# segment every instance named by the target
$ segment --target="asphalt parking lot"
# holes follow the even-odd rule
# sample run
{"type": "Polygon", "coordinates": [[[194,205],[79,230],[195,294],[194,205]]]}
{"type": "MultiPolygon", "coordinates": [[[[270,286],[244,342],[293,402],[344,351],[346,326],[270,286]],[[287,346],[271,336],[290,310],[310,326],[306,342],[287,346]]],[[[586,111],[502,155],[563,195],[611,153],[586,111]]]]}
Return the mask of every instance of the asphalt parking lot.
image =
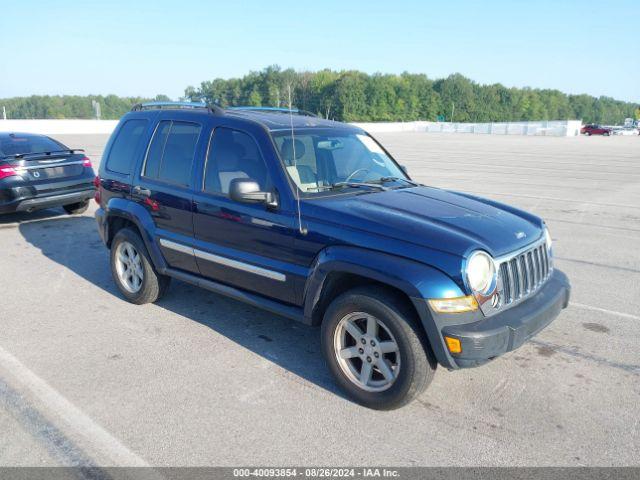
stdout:
{"type": "MultiPolygon", "coordinates": [[[[101,465],[389,465],[477,465],[577,466],[640,465],[640,137],[570,138],[401,133],[376,135],[418,180],[431,185],[477,193],[533,211],[547,220],[555,243],[556,266],[568,273],[573,285],[572,305],[553,323],[525,346],[481,368],[454,372],[439,369],[431,388],[412,405],[392,412],[370,411],[348,401],[335,387],[320,356],[319,331],[175,281],[166,297],[156,305],[134,306],[122,300],[110,278],[107,251],[100,242],[93,220],[94,205],[84,216],[69,217],[56,210],[0,217],[0,465],[64,465],[97,463],[101,465]]],[[[72,147],[84,147],[97,165],[107,136],[57,136],[72,147]]]]}

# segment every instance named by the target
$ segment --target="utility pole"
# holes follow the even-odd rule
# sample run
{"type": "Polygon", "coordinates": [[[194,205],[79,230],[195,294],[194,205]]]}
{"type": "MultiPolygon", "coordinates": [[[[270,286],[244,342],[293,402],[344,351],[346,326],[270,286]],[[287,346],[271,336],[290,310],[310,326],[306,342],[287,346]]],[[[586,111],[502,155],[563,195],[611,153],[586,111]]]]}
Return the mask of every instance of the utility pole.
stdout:
{"type": "Polygon", "coordinates": [[[6,114],[6,110],[5,106],[2,107],[3,113],[3,120],[6,120],[7,119],[6,114]]]}
{"type": "Polygon", "coordinates": [[[455,104],[456,103],[452,102],[452,111],[451,115],[450,122],[453,122],[455,109],[455,104]]]}
{"type": "Polygon", "coordinates": [[[101,109],[100,104],[98,101],[92,100],[92,106],[94,109],[96,121],[101,119],[101,109]]]}

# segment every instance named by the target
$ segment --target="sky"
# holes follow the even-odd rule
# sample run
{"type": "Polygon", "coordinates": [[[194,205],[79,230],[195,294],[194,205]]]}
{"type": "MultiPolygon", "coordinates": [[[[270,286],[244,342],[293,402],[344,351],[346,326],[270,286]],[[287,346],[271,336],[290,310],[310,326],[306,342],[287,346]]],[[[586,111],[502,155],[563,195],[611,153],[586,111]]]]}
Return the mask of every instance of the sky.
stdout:
{"type": "Polygon", "coordinates": [[[480,83],[499,83],[511,87],[555,88],[568,93],[584,93],[640,103],[640,0],[593,1],[556,0],[518,1],[337,0],[201,1],[130,0],[78,1],[4,0],[0,17],[0,98],[38,94],[110,94],[151,97],[161,93],[177,99],[188,85],[198,86],[205,79],[238,77],[274,64],[299,70],[354,69],[370,73],[425,73],[432,79],[458,72],[480,83]]]}

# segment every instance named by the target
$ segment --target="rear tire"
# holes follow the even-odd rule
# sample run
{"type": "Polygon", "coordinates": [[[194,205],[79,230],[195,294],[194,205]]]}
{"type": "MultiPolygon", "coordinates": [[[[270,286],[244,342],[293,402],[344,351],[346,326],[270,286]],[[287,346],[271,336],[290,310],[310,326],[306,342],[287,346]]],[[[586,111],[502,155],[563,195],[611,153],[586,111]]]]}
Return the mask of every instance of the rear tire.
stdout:
{"type": "Polygon", "coordinates": [[[396,409],[410,402],[427,388],[433,379],[437,364],[433,359],[426,337],[413,310],[392,293],[380,287],[364,287],[352,290],[341,295],[330,304],[324,316],[321,329],[322,349],[327,364],[336,382],[357,403],[373,409],[386,410],[396,409]],[[372,331],[370,326],[371,318],[377,321],[372,331]]]}
{"type": "Polygon", "coordinates": [[[155,302],[165,294],[170,284],[170,277],[158,273],[152,263],[143,241],[137,232],[129,228],[125,228],[118,231],[112,241],[110,256],[111,272],[116,285],[124,297],[130,302],[136,304],[143,304],[155,302]]]}
{"type": "Polygon", "coordinates": [[[89,205],[89,199],[84,201],[80,202],[63,206],[63,210],[70,215],[78,215],[84,213],[88,209],[89,205]]]}

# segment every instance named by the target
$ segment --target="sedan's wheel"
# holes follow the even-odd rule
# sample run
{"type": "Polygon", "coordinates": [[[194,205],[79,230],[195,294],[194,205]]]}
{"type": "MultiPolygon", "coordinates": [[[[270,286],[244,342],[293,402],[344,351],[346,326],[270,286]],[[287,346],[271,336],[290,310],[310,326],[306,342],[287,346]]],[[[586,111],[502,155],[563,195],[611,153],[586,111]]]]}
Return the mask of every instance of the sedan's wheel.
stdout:
{"type": "Polygon", "coordinates": [[[125,298],[132,303],[141,304],[153,302],[160,298],[166,291],[170,282],[170,277],[159,274],[155,269],[150,259],[144,243],[138,234],[131,229],[125,228],[118,231],[111,244],[111,268],[113,277],[118,288],[125,298]]]}
{"type": "Polygon", "coordinates": [[[89,205],[89,200],[87,200],[80,202],[63,206],[64,211],[71,215],[76,215],[84,213],[88,209],[89,205]]]}
{"type": "Polygon", "coordinates": [[[428,342],[413,308],[399,296],[381,287],[365,287],[349,291],[336,298],[326,310],[322,324],[322,347],[326,362],[336,381],[349,396],[357,402],[368,407],[378,409],[390,409],[397,408],[409,402],[422,392],[432,380],[436,367],[428,342]]]}
{"type": "Polygon", "coordinates": [[[334,350],[337,361],[346,377],[356,385],[366,391],[377,392],[389,389],[399,375],[401,363],[398,346],[394,336],[381,320],[369,314],[362,312],[355,312],[347,315],[341,319],[334,333],[334,350]]]}

